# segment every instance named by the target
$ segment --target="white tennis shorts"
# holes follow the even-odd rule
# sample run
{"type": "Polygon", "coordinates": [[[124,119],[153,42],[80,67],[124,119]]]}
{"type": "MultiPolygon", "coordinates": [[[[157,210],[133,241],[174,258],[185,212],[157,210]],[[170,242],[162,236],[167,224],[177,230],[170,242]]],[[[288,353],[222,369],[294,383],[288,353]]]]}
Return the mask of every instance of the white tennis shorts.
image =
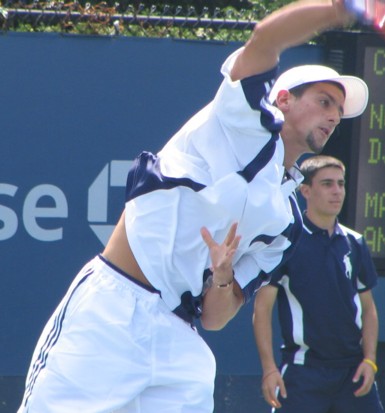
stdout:
{"type": "Polygon", "coordinates": [[[18,413],[155,413],[185,413],[212,412],[215,371],[215,362],[213,354],[196,330],[169,310],[158,294],[150,292],[124,277],[97,256],[81,270],[73,282],[66,295],[47,324],[37,344],[28,374],[23,402],[18,413]]]}

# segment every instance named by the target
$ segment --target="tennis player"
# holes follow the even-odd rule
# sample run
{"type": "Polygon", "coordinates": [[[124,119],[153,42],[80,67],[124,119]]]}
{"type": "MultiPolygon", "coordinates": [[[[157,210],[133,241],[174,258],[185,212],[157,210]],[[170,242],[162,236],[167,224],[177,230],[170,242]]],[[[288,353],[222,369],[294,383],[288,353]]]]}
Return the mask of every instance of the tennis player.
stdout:
{"type": "Polygon", "coordinates": [[[368,96],[366,84],[358,78],[343,75],[322,66],[299,68],[283,75],[273,88],[281,52],[312,37],[315,32],[342,25],[349,17],[341,1],[296,2],[267,17],[257,25],[249,41],[225,61],[222,68],[223,81],[214,99],[179,130],[158,154],[142,152],[128,174],[125,209],[104,251],[85,266],[75,278],[66,295],[46,326],[36,347],[27,378],[25,394],[19,413],[117,412],[166,413],[212,412],[215,369],[214,356],[194,327],[194,320],[200,317],[203,328],[215,330],[223,327],[266,279],[265,275],[286,259],[301,234],[302,224],[294,193],[302,178],[295,165],[296,159],[304,152],[320,152],[341,119],[360,115],[366,107],[368,96]],[[306,83],[306,90],[293,89],[306,83]]]}

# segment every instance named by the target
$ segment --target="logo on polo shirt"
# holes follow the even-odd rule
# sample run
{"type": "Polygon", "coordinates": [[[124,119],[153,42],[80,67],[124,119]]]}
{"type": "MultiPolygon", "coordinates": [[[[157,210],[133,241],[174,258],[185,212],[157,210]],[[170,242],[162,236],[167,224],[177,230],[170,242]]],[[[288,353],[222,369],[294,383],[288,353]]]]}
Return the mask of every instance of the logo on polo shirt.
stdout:
{"type": "Polygon", "coordinates": [[[343,261],[345,268],[345,274],[348,279],[351,279],[352,273],[352,266],[350,258],[350,254],[352,254],[349,252],[344,256],[343,261]]]}

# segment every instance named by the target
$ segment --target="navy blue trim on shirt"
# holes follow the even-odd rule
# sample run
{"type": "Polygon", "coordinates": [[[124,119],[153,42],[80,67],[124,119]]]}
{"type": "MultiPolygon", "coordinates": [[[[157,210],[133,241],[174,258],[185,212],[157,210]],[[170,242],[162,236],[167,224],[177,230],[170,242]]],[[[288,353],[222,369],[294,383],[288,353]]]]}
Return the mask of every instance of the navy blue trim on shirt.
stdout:
{"type": "MultiPolygon", "coordinates": [[[[157,190],[162,189],[166,190],[175,188],[179,186],[184,186],[198,192],[206,187],[202,183],[196,182],[189,178],[180,178],[168,177],[162,174],[160,170],[160,161],[157,155],[144,151],[136,158],[127,176],[126,193],[126,202],[127,202],[141,195],[157,190]]],[[[271,138],[254,159],[242,170],[237,172],[241,176],[249,183],[266,165],[270,161],[276,150],[276,142],[279,138],[279,134],[273,134],[271,138]]]]}
{"type": "Polygon", "coordinates": [[[279,137],[279,134],[273,134],[269,141],[265,145],[254,159],[247,165],[246,164],[245,168],[241,171],[236,172],[245,179],[249,184],[253,180],[256,175],[264,168],[274,155],[276,148],[276,143],[279,137]]]}
{"type": "Polygon", "coordinates": [[[127,176],[126,193],[126,201],[129,201],[141,195],[160,189],[168,190],[180,186],[185,186],[197,192],[205,188],[205,186],[188,178],[176,178],[164,176],[160,170],[160,162],[157,156],[149,152],[144,151],[136,158],[127,176]]]}
{"type": "Polygon", "coordinates": [[[262,283],[266,283],[270,281],[271,277],[270,275],[262,271],[261,271],[256,278],[255,278],[246,285],[242,290],[244,298],[244,303],[248,303],[258,289],[261,287],[262,283]]]}
{"type": "Polygon", "coordinates": [[[294,223],[289,225],[283,232],[282,235],[286,236],[291,243],[290,247],[284,251],[283,257],[281,263],[281,265],[287,261],[290,258],[298,244],[303,232],[303,223],[302,216],[297,203],[294,198],[295,194],[292,195],[294,196],[289,198],[294,219],[294,223]]]}
{"type": "Polygon", "coordinates": [[[276,67],[264,73],[255,75],[240,80],[244,94],[248,103],[253,110],[261,111],[261,99],[265,96],[267,91],[266,86],[266,81],[271,89],[271,87],[274,80],[277,75],[278,68],[276,67]]]}
{"type": "Polygon", "coordinates": [[[278,68],[276,67],[267,72],[242,79],[241,82],[242,88],[246,99],[249,105],[253,110],[260,111],[260,120],[262,126],[271,132],[279,133],[281,131],[283,123],[283,118],[277,118],[272,111],[272,105],[268,98],[268,94],[270,91],[275,78],[277,76],[278,68]]]}
{"type": "Polygon", "coordinates": [[[257,242],[261,242],[267,245],[269,245],[273,242],[276,237],[277,236],[270,236],[263,234],[256,236],[250,243],[249,245],[251,246],[252,244],[257,242]]]}
{"type": "MultiPolygon", "coordinates": [[[[293,249],[298,242],[302,233],[302,217],[296,202],[293,198],[295,196],[293,193],[293,197],[289,197],[289,201],[291,205],[292,213],[294,218],[294,222],[288,225],[281,235],[285,236],[289,240],[291,244],[289,248],[284,251],[284,256],[281,262],[281,264],[289,258],[293,251],[293,249]]],[[[277,236],[269,236],[261,234],[254,238],[250,243],[250,245],[256,242],[262,242],[267,245],[271,244],[277,236]]]]}
{"type": "MultiPolygon", "coordinates": [[[[284,265],[293,254],[302,236],[302,229],[303,223],[301,214],[295,198],[294,192],[293,194],[289,199],[291,206],[294,222],[288,225],[288,227],[280,234],[284,236],[290,241],[290,246],[285,250],[283,252],[281,260],[277,267],[280,268],[284,265]]],[[[263,282],[270,282],[272,272],[268,274],[262,271],[253,280],[242,289],[246,303],[252,298],[255,293],[261,286],[263,282]]],[[[261,235],[254,238],[252,242],[263,242],[267,244],[271,243],[276,237],[270,237],[261,235]]]]}
{"type": "Polygon", "coordinates": [[[196,297],[192,295],[191,291],[185,291],[181,296],[181,304],[174,309],[172,312],[192,326],[195,324],[195,320],[199,318],[202,314],[203,298],[201,294],[196,297]]]}
{"type": "MultiPolygon", "coordinates": [[[[203,299],[203,292],[197,296],[193,296],[190,291],[185,291],[181,296],[181,304],[172,311],[186,322],[188,322],[193,327],[196,319],[200,318],[202,313],[203,299]]],[[[213,275],[211,269],[205,269],[203,276],[203,286],[204,286],[208,278],[213,275]]]]}

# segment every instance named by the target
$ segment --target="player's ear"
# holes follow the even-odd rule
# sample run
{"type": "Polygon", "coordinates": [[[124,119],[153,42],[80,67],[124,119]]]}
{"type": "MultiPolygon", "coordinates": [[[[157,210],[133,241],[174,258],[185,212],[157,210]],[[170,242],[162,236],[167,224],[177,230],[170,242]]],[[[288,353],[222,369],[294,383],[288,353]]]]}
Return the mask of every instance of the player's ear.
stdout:
{"type": "Polygon", "coordinates": [[[309,196],[310,186],[306,184],[301,184],[299,190],[300,188],[300,191],[303,197],[307,200],[309,196]]]}
{"type": "Polygon", "coordinates": [[[284,113],[287,112],[287,111],[289,107],[289,103],[291,95],[291,93],[287,90],[280,90],[278,93],[276,100],[276,104],[279,109],[284,113]]]}

